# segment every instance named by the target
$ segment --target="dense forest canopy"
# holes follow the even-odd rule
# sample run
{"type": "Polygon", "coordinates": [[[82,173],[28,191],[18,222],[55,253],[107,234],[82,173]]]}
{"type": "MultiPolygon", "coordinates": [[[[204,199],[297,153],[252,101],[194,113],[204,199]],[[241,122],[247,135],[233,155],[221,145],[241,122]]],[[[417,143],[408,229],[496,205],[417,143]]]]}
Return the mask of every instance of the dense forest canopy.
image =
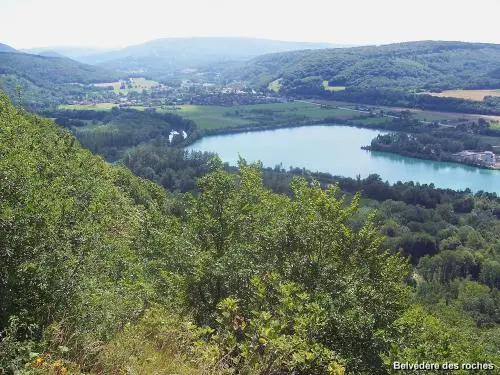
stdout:
{"type": "Polygon", "coordinates": [[[461,88],[500,88],[500,79],[498,75],[500,56],[500,46],[495,44],[450,42],[420,41],[376,46],[287,52],[260,56],[233,70],[226,71],[227,76],[248,81],[253,84],[266,86],[271,82],[279,79],[280,91],[287,92],[304,86],[322,87],[323,81],[328,81],[331,86],[343,86],[367,89],[372,88],[384,88],[410,90],[439,90],[461,88]]]}
{"type": "Polygon", "coordinates": [[[112,71],[90,65],[80,63],[65,57],[55,57],[35,55],[23,53],[0,53],[0,74],[6,75],[11,74],[26,78],[39,85],[48,84],[79,83],[110,82],[120,77],[112,71]]]}
{"type": "Polygon", "coordinates": [[[86,85],[96,82],[109,82],[118,79],[120,75],[110,70],[80,63],[65,57],[42,56],[23,53],[0,52],[0,88],[6,92],[12,100],[22,100],[22,104],[29,109],[38,111],[56,106],[62,103],[67,103],[70,98],[84,99],[94,95],[105,96],[108,91],[104,88],[93,87],[86,85]]]}
{"type": "Polygon", "coordinates": [[[135,176],[125,166],[111,166],[85,149],[67,132],[52,122],[15,107],[0,93],[0,293],[2,300],[0,311],[0,367],[7,373],[24,370],[62,373],[140,371],[151,373],[163,368],[173,373],[330,374],[387,374],[393,361],[418,361],[492,363],[498,360],[499,250],[498,225],[499,206],[496,196],[436,192],[433,188],[408,185],[393,189],[373,175],[363,183],[345,180],[340,186],[352,193],[341,192],[335,182],[327,187],[304,176],[294,177],[279,170],[263,172],[261,166],[240,161],[238,170],[227,171],[219,160],[160,150],[162,145],[132,149],[125,162],[138,166],[153,151],[159,168],[175,167],[173,163],[191,163],[200,177],[191,194],[174,194],[135,176]],[[362,198],[356,190],[370,191],[373,198],[392,192],[392,199],[379,204],[362,198]],[[266,186],[288,180],[287,194],[276,194],[266,186]],[[425,196],[436,201],[426,209],[413,201],[425,196]]]}

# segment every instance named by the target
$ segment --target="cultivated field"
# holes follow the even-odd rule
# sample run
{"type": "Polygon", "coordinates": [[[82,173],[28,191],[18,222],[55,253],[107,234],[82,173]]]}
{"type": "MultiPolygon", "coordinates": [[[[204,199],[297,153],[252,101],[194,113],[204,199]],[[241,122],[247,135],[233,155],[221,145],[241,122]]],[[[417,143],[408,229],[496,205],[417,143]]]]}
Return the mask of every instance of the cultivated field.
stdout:
{"type": "Polygon", "coordinates": [[[108,82],[98,83],[94,83],[93,86],[100,87],[113,87],[113,88],[115,92],[120,89],[121,81],[117,81],[115,82],[108,82]]]}
{"type": "Polygon", "coordinates": [[[132,87],[135,89],[150,89],[159,85],[158,81],[150,80],[146,79],[141,77],[142,78],[129,78],[132,83],[132,87]]]}
{"type": "MultiPolygon", "coordinates": [[[[232,106],[215,106],[185,105],[161,107],[155,108],[160,112],[170,112],[194,121],[200,129],[212,129],[259,124],[296,123],[311,120],[321,120],[325,118],[333,118],[341,120],[359,120],[363,124],[376,124],[389,120],[376,117],[360,120],[368,114],[348,109],[327,108],[315,103],[294,101],[296,102],[232,106]]],[[[108,111],[117,104],[107,103],[93,105],[61,105],[59,109],[98,110],[108,111]]],[[[144,106],[132,106],[131,109],[144,110],[144,106]]]]}
{"type": "Polygon", "coordinates": [[[229,107],[223,106],[206,106],[184,105],[173,107],[169,107],[160,110],[174,113],[192,120],[202,129],[211,129],[253,124],[257,123],[266,124],[288,121],[292,124],[294,121],[317,120],[332,117],[344,120],[351,119],[355,119],[363,116],[364,114],[341,109],[325,108],[313,104],[301,102],[290,102],[288,103],[279,103],[233,106],[229,107]]]}
{"type": "Polygon", "coordinates": [[[490,115],[467,114],[455,112],[446,112],[405,108],[403,107],[396,107],[378,106],[368,105],[346,102],[323,100],[314,100],[313,102],[320,104],[325,104],[355,110],[359,108],[365,109],[369,108],[375,111],[394,112],[409,111],[413,113],[413,117],[421,121],[427,121],[431,122],[436,121],[457,121],[461,120],[468,121],[476,121],[481,118],[495,122],[500,122],[500,116],[490,115]]]}
{"type": "Polygon", "coordinates": [[[96,103],[98,104],[79,105],[75,104],[69,105],[60,105],[58,108],[62,110],[85,110],[106,111],[110,111],[113,107],[117,107],[119,105],[112,103],[96,103]]]}
{"type": "MultiPolygon", "coordinates": [[[[160,112],[169,112],[194,121],[200,129],[212,129],[261,124],[267,125],[288,123],[292,124],[310,120],[321,120],[326,118],[342,120],[349,120],[364,126],[376,126],[383,123],[392,121],[392,118],[376,116],[382,112],[397,115],[401,111],[409,111],[404,108],[365,106],[353,103],[321,100],[316,101],[298,101],[283,103],[277,103],[250,105],[228,106],[196,105],[185,105],[161,107],[155,108],[160,112]],[[375,115],[369,118],[370,111],[375,115]]],[[[500,129],[500,116],[478,115],[448,112],[442,112],[411,109],[412,117],[421,121],[438,122],[452,126],[457,123],[476,122],[480,117],[493,122],[492,128],[500,129]]],[[[60,109],[92,110],[107,111],[118,104],[108,103],[101,103],[93,105],[60,105],[60,109]]],[[[144,106],[133,106],[132,109],[145,110],[144,106]]]]}
{"type": "Polygon", "coordinates": [[[121,93],[125,94],[132,91],[137,91],[139,92],[145,89],[147,90],[157,86],[160,84],[158,82],[140,77],[141,78],[130,78],[129,80],[117,81],[113,82],[97,83],[93,84],[94,86],[99,87],[113,87],[114,93],[121,93]],[[123,82],[126,84],[126,88],[121,88],[123,82]]]}
{"type": "Polygon", "coordinates": [[[346,87],[344,86],[330,86],[328,81],[324,80],[326,81],[323,81],[323,86],[325,90],[330,91],[342,91],[346,89],[346,87]]]}
{"type": "Polygon", "coordinates": [[[451,97],[465,99],[480,101],[483,101],[486,96],[495,96],[500,97],[500,89],[494,89],[490,90],[447,90],[440,93],[425,93],[433,96],[444,97],[451,97]]]}

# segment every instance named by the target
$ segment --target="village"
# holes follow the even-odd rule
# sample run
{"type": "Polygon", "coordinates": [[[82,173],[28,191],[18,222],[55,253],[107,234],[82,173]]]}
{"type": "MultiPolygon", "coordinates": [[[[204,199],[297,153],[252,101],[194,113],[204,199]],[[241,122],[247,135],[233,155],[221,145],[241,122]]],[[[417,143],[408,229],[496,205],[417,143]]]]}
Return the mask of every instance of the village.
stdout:
{"type": "Polygon", "coordinates": [[[150,107],[158,107],[172,105],[190,104],[197,105],[242,105],[274,103],[287,100],[275,94],[260,92],[248,88],[238,82],[234,82],[230,85],[218,85],[211,83],[203,83],[184,80],[177,84],[168,85],[141,78],[133,78],[116,82],[93,84],[88,87],[100,88],[100,91],[87,93],[78,97],[74,97],[66,104],[79,105],[95,105],[103,103],[111,103],[121,107],[135,107],[139,106],[150,107]]]}
{"type": "Polygon", "coordinates": [[[468,164],[492,168],[496,169],[500,169],[500,157],[491,151],[479,151],[465,150],[460,152],[453,155],[457,161],[468,164]]]}

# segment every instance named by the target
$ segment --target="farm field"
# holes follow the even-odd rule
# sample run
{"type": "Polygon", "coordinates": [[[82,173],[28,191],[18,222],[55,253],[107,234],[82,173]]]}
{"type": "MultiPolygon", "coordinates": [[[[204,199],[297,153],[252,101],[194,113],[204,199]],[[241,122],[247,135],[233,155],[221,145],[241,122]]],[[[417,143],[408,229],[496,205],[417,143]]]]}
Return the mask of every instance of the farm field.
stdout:
{"type": "Polygon", "coordinates": [[[116,81],[114,82],[110,82],[94,83],[93,86],[98,87],[113,87],[113,91],[118,92],[120,89],[121,82],[120,81],[116,81]]]}
{"type": "Polygon", "coordinates": [[[496,122],[500,121],[500,116],[488,115],[469,114],[450,112],[441,112],[425,110],[413,110],[409,110],[414,113],[416,118],[420,120],[429,121],[457,120],[464,119],[471,121],[476,121],[480,118],[496,122]]]}
{"type": "Polygon", "coordinates": [[[465,99],[480,101],[483,101],[486,96],[495,96],[500,97],[500,89],[491,89],[489,90],[448,90],[438,93],[433,93],[427,92],[426,94],[439,97],[449,97],[465,99]]]}
{"type": "Polygon", "coordinates": [[[366,126],[374,126],[385,123],[389,120],[385,117],[374,117],[372,118],[367,118],[355,120],[355,123],[358,124],[366,126]]]}
{"type": "MultiPolygon", "coordinates": [[[[368,117],[368,109],[375,113],[382,111],[387,112],[396,112],[409,110],[405,108],[367,106],[346,102],[316,100],[312,101],[296,101],[292,102],[231,106],[191,105],[184,105],[161,107],[157,107],[158,112],[169,112],[194,121],[200,129],[214,129],[243,126],[255,124],[282,124],[288,122],[292,123],[301,121],[316,120],[321,120],[326,118],[342,120],[350,120],[365,126],[375,126],[392,120],[387,117],[368,117]],[[324,107],[325,104],[332,107],[324,107]]],[[[493,122],[492,129],[500,129],[500,116],[487,116],[457,113],[410,109],[414,118],[421,121],[450,123],[452,127],[454,123],[467,121],[471,122],[483,118],[493,122]]],[[[60,109],[108,111],[118,104],[108,103],[101,103],[93,105],[60,105],[60,109]]],[[[133,106],[129,108],[139,110],[144,110],[145,106],[133,106]]]]}
{"type": "MultiPolygon", "coordinates": [[[[313,120],[318,120],[326,118],[335,118],[341,120],[353,120],[366,117],[365,113],[358,112],[346,109],[332,108],[324,108],[315,103],[297,102],[261,104],[233,106],[217,106],[183,105],[168,107],[157,107],[158,112],[165,112],[174,113],[180,116],[194,121],[200,129],[212,129],[223,128],[256,124],[265,124],[313,120]]],[[[107,103],[92,105],[63,105],[59,107],[61,109],[94,110],[109,110],[117,104],[107,103]]],[[[145,110],[144,106],[133,106],[129,108],[139,110],[145,110]]],[[[375,118],[367,120],[372,120],[380,121],[380,119],[375,118]]]]}
{"type": "Polygon", "coordinates": [[[324,80],[326,81],[323,81],[323,86],[325,90],[330,91],[342,91],[346,89],[346,87],[344,86],[330,86],[328,81],[324,80]]]}
{"type": "Polygon", "coordinates": [[[460,120],[477,121],[477,119],[481,118],[495,122],[500,122],[500,116],[490,115],[467,114],[455,112],[445,112],[416,109],[412,109],[401,107],[393,107],[381,106],[365,105],[357,103],[323,100],[312,100],[311,102],[336,106],[353,110],[361,108],[362,109],[384,110],[386,112],[391,112],[409,111],[413,113],[415,118],[422,121],[453,121],[460,120]]]}
{"type": "Polygon", "coordinates": [[[142,89],[150,89],[159,85],[160,84],[156,81],[152,80],[145,79],[147,78],[139,77],[141,78],[129,78],[132,83],[133,88],[142,89]]]}
{"type": "MultiPolygon", "coordinates": [[[[366,106],[353,103],[317,100],[319,101],[296,101],[292,102],[231,106],[191,105],[184,105],[161,107],[157,107],[158,112],[169,112],[194,121],[200,129],[213,129],[244,126],[255,124],[282,124],[288,122],[292,122],[321,120],[327,118],[342,120],[350,120],[365,126],[375,126],[392,120],[386,117],[368,117],[367,109],[375,113],[382,111],[387,112],[396,112],[408,109],[402,108],[366,106]],[[324,107],[325,104],[333,107],[324,107]]],[[[454,123],[466,121],[477,121],[480,117],[493,122],[492,128],[496,129],[500,128],[500,116],[486,116],[447,112],[440,112],[424,110],[411,110],[415,119],[423,121],[433,121],[454,123]]],[[[108,103],[84,105],[60,105],[60,109],[108,111],[118,104],[108,103]]],[[[145,106],[133,106],[129,108],[139,110],[144,110],[145,106]]]]}
{"type": "Polygon", "coordinates": [[[157,86],[160,84],[158,82],[141,77],[137,78],[131,78],[127,80],[124,80],[112,82],[96,83],[92,85],[99,87],[113,87],[114,92],[117,93],[127,94],[128,92],[135,91],[139,92],[145,89],[147,90],[157,86]],[[126,84],[126,88],[121,88],[123,82],[126,84]]]}
{"type": "Polygon", "coordinates": [[[180,116],[194,121],[200,129],[212,129],[237,126],[242,125],[248,125],[252,123],[252,121],[246,118],[224,115],[229,112],[234,108],[241,108],[239,107],[209,106],[189,105],[179,105],[181,106],[170,107],[159,109],[160,112],[165,112],[174,113],[180,116]]]}
{"type": "Polygon", "coordinates": [[[363,114],[340,109],[334,109],[322,108],[316,105],[302,102],[291,102],[287,103],[279,103],[248,105],[235,106],[231,107],[219,106],[203,106],[185,105],[164,109],[161,111],[172,112],[192,120],[202,129],[211,129],[244,125],[249,125],[255,123],[273,123],[273,122],[314,120],[321,119],[328,117],[333,117],[344,120],[358,118],[363,116],[363,114]]]}

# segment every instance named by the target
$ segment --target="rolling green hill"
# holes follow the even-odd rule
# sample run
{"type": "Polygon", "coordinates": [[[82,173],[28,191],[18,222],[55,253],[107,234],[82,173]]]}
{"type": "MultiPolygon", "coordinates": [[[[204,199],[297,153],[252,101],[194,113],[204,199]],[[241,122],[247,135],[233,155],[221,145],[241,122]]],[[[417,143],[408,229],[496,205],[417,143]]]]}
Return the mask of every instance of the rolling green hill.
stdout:
{"type": "Polygon", "coordinates": [[[25,78],[38,85],[72,83],[87,83],[112,81],[120,77],[114,72],[106,69],[77,62],[68,58],[36,55],[21,53],[0,53],[0,74],[6,75],[13,74],[25,78]]]}
{"type": "Polygon", "coordinates": [[[125,72],[140,72],[161,80],[180,70],[204,67],[208,64],[229,61],[243,61],[267,53],[289,51],[301,49],[333,48],[337,46],[325,43],[290,42],[251,38],[209,37],[197,37],[193,38],[167,38],[150,41],[139,45],[127,47],[121,50],[98,54],[88,57],[86,62],[97,64],[104,67],[125,72]]]}
{"type": "MultiPolygon", "coordinates": [[[[65,57],[58,57],[42,56],[23,53],[0,52],[0,85],[12,99],[16,99],[16,86],[21,89],[23,102],[28,108],[35,109],[41,107],[63,102],[71,97],[79,95],[85,97],[85,93],[89,90],[83,86],[94,82],[108,82],[118,79],[119,75],[112,71],[99,67],[83,64],[65,57]]],[[[91,88],[91,91],[98,91],[98,88],[91,88]]]]}
{"type": "Polygon", "coordinates": [[[286,52],[261,56],[251,60],[242,66],[227,69],[225,73],[226,77],[248,81],[255,85],[266,87],[271,83],[280,87],[280,91],[300,93],[324,89],[325,80],[330,86],[351,87],[362,89],[369,89],[436,90],[463,88],[500,88],[499,66],[500,62],[500,45],[494,44],[429,41],[421,41],[377,46],[286,52]]]}

